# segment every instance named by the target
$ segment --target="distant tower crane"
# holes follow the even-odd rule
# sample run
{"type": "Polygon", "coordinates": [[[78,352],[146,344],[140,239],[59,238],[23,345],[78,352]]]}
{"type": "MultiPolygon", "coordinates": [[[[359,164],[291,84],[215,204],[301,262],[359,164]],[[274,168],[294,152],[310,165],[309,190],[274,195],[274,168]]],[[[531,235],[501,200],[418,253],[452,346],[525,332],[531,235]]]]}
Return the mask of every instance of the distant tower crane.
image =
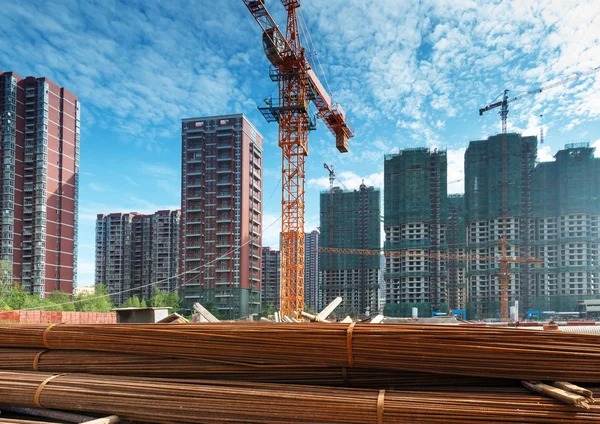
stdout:
{"type": "Polygon", "coordinates": [[[507,120],[509,109],[508,104],[526,97],[532,96],[547,90],[553,88],[568,84],[568,83],[600,71],[600,66],[599,66],[581,73],[575,74],[558,81],[542,86],[534,90],[529,91],[511,98],[508,97],[509,90],[505,89],[502,95],[503,97],[501,101],[490,104],[478,110],[481,117],[484,112],[500,107],[501,107],[499,114],[502,119],[502,133],[507,133],[507,120]]]}
{"type": "Polygon", "coordinates": [[[365,249],[335,248],[320,247],[318,252],[327,253],[361,255],[370,255],[392,257],[419,258],[425,258],[452,261],[482,261],[499,262],[500,303],[501,307],[500,315],[501,320],[507,322],[509,318],[508,313],[509,309],[508,304],[508,289],[510,277],[510,263],[534,263],[538,265],[542,264],[543,260],[531,257],[529,258],[514,258],[507,255],[506,245],[514,247],[503,238],[499,238],[500,252],[500,257],[492,256],[483,256],[467,254],[447,254],[435,253],[427,254],[415,253],[404,251],[386,251],[365,249]]]}
{"type": "MultiPolygon", "coordinates": [[[[507,222],[508,224],[508,158],[507,121],[509,109],[508,104],[526,97],[532,96],[552,88],[558,87],[600,71],[600,65],[581,73],[575,74],[558,81],[542,86],[534,90],[509,98],[508,95],[509,90],[505,89],[502,94],[502,100],[488,105],[478,110],[481,117],[484,112],[500,107],[501,108],[499,114],[502,120],[501,173],[501,186],[502,208],[501,212],[502,218],[502,223],[500,236],[503,238],[509,238],[507,222]]],[[[528,209],[529,205],[529,183],[530,176],[528,171],[523,166],[522,173],[523,196],[527,201],[523,206],[523,229],[528,223],[529,213],[528,209]]],[[[529,278],[528,269],[526,269],[526,274],[521,286],[522,299],[525,307],[529,307],[529,278]]],[[[529,251],[528,234],[525,230],[525,238],[522,247],[522,256],[529,256],[529,251]]],[[[523,152],[524,155],[530,155],[529,144],[525,144],[523,152]]],[[[543,132],[541,138],[543,142],[543,132]]]]}
{"type": "Polygon", "coordinates": [[[345,113],[341,107],[334,103],[308,62],[300,38],[297,10],[300,6],[300,0],[280,0],[287,11],[287,26],[285,37],[266,8],[263,0],[242,0],[263,31],[263,47],[266,55],[271,63],[270,78],[278,83],[279,95],[277,101],[269,100],[265,101],[266,105],[259,109],[268,122],[279,122],[279,145],[282,150],[282,207],[281,256],[281,297],[280,312],[282,316],[289,316],[304,310],[304,232],[305,158],[308,154],[308,132],[315,128],[315,122],[309,114],[309,102],[313,103],[317,110],[317,114],[335,136],[337,149],[343,153],[348,151],[348,140],[354,136],[353,132],[346,121],[345,113]]]}
{"type": "Polygon", "coordinates": [[[329,165],[326,163],[324,163],[324,167],[329,173],[330,190],[331,194],[333,192],[333,188],[335,177],[335,175],[333,165],[329,165]]]}

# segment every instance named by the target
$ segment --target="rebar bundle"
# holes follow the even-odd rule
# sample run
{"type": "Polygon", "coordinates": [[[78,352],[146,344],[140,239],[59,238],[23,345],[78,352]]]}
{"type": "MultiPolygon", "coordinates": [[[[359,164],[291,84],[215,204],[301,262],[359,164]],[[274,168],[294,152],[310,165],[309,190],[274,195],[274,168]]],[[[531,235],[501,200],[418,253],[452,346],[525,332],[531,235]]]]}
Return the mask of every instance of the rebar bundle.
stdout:
{"type": "Polygon", "coordinates": [[[255,382],[357,387],[366,388],[436,388],[442,386],[503,386],[515,384],[513,380],[461,376],[439,375],[422,372],[399,371],[383,369],[367,369],[308,366],[289,366],[247,365],[203,363],[197,360],[185,358],[170,358],[107,352],[0,348],[0,369],[15,371],[35,371],[65,373],[84,373],[128,376],[239,381],[255,382]]]}
{"type": "Polygon", "coordinates": [[[563,380],[577,382],[600,383],[600,338],[592,335],[557,332],[524,331],[504,328],[439,326],[430,325],[320,324],[234,323],[236,324],[110,325],[0,326],[0,346],[114,352],[195,359],[205,364],[323,367],[401,370],[442,374],[538,380],[563,380]]]}
{"type": "Polygon", "coordinates": [[[280,424],[293,422],[302,423],[355,424],[372,423],[385,424],[413,422],[439,424],[492,422],[497,423],[597,423],[600,419],[600,407],[594,405],[588,410],[579,410],[516,388],[497,390],[490,392],[480,389],[476,391],[460,390],[441,392],[395,391],[331,388],[252,383],[232,383],[199,381],[195,384],[182,386],[176,383],[153,379],[70,374],[27,373],[0,372],[0,398],[5,402],[19,406],[29,406],[116,414],[127,419],[150,422],[219,424],[227,422],[233,423],[280,424]]]}

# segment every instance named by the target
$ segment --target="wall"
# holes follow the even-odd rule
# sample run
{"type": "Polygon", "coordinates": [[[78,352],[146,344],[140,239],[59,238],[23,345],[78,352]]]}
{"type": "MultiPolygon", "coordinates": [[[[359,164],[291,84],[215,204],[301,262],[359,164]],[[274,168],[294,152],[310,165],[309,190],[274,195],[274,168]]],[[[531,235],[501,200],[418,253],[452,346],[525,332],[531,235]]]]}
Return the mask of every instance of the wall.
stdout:
{"type": "Polygon", "coordinates": [[[55,323],[74,324],[112,324],[116,323],[116,313],[76,312],[46,311],[24,311],[14,310],[12,311],[0,311],[0,323],[29,324],[51,324],[55,323]]]}

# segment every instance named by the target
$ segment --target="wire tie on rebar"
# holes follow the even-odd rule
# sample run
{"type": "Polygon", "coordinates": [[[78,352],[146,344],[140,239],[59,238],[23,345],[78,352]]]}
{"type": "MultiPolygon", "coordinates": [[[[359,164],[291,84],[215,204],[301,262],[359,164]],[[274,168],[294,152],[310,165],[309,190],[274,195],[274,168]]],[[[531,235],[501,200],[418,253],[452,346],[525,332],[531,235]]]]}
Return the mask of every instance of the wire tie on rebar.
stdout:
{"type": "Polygon", "coordinates": [[[377,416],[378,424],[382,424],[384,423],[383,419],[384,409],[384,404],[385,390],[380,390],[377,399],[377,416]]]}
{"type": "Polygon", "coordinates": [[[344,384],[347,386],[349,385],[349,381],[348,376],[347,369],[346,367],[342,367],[342,375],[344,384]]]}
{"type": "Polygon", "coordinates": [[[347,345],[348,359],[349,367],[353,367],[354,362],[353,357],[352,346],[353,336],[353,329],[356,323],[352,322],[349,326],[347,330],[347,345]]]}
{"type": "Polygon", "coordinates": [[[40,400],[40,396],[45,386],[51,381],[58,377],[63,376],[68,374],[64,373],[62,374],[57,374],[49,377],[41,383],[39,387],[37,389],[34,396],[34,403],[36,407],[42,409],[46,409],[41,405],[40,400]]]}
{"type": "Polygon", "coordinates": [[[41,357],[41,355],[49,351],[47,350],[43,350],[39,352],[38,352],[35,357],[33,361],[33,370],[35,371],[39,371],[39,361],[41,357]]]}
{"type": "Polygon", "coordinates": [[[50,324],[44,331],[42,338],[43,343],[46,348],[49,349],[51,349],[50,348],[47,337],[50,330],[54,327],[60,324],[61,323],[53,323],[55,324],[50,324]]]}

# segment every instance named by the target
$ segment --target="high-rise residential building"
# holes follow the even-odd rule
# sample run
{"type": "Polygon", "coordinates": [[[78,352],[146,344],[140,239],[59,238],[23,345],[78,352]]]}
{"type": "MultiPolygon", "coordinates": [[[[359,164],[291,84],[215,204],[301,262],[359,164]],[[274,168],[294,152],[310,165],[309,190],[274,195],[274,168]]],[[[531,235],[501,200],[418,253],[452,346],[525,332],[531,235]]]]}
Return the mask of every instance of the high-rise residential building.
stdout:
{"type": "Polygon", "coordinates": [[[98,214],[96,223],[95,281],[96,285],[102,284],[106,286],[113,302],[118,305],[123,303],[130,295],[129,291],[131,287],[131,245],[132,221],[135,214],[127,213],[113,213],[108,215],[98,214]]]}
{"type": "Polygon", "coordinates": [[[24,290],[36,295],[43,296],[55,290],[71,293],[76,282],[77,244],[77,221],[80,125],[80,107],[77,97],[66,89],[45,78],[28,77],[23,78],[14,73],[0,71],[0,153],[3,165],[0,171],[0,205],[2,209],[0,259],[12,262],[12,281],[21,283],[24,290]]]}
{"type": "Polygon", "coordinates": [[[318,230],[313,230],[313,231],[305,233],[305,269],[304,273],[305,291],[305,303],[306,307],[310,308],[314,311],[320,310],[319,299],[319,238],[320,234],[318,230]]]}
{"type": "MultiPolygon", "coordinates": [[[[448,255],[453,256],[464,257],[467,250],[466,245],[466,228],[465,219],[464,194],[453,194],[448,196],[448,216],[445,230],[447,245],[447,251],[448,255]]],[[[448,260],[447,263],[448,282],[447,287],[447,301],[449,309],[454,310],[466,310],[469,299],[469,295],[467,279],[467,261],[463,259],[459,260],[448,260]]]]}
{"type": "Polygon", "coordinates": [[[553,162],[542,162],[536,166],[532,179],[532,224],[530,228],[533,241],[533,256],[545,260],[540,269],[532,268],[533,283],[531,307],[543,311],[571,312],[578,311],[577,300],[600,296],[600,158],[594,158],[594,149],[586,143],[565,145],[565,149],[558,151],[553,162]]]}
{"type": "Polygon", "coordinates": [[[96,227],[96,260],[95,283],[106,285],[113,301],[117,304],[121,304],[130,297],[135,296],[149,300],[155,288],[170,292],[177,290],[179,267],[179,231],[180,211],[161,210],[151,215],[132,213],[114,213],[106,215],[101,214],[97,216],[96,227]]]}
{"type": "Polygon", "coordinates": [[[281,282],[280,277],[281,258],[279,250],[275,250],[268,247],[262,247],[262,305],[263,309],[273,308],[279,311],[280,307],[280,286],[281,282]]]}
{"type": "Polygon", "coordinates": [[[385,251],[406,253],[407,257],[387,256],[384,276],[386,284],[386,313],[396,315],[410,315],[412,307],[418,307],[420,315],[429,314],[430,310],[447,310],[448,294],[448,262],[435,256],[447,253],[448,245],[447,234],[448,208],[447,185],[447,152],[420,148],[402,150],[398,154],[386,155],[384,163],[384,217],[385,251]]]}
{"type": "Polygon", "coordinates": [[[151,268],[152,282],[157,283],[150,288],[144,288],[145,293],[145,297],[150,296],[154,287],[169,292],[177,291],[178,287],[180,236],[180,228],[181,210],[161,210],[152,215],[152,251],[151,268]]]}
{"type": "Polygon", "coordinates": [[[182,119],[182,231],[181,264],[182,275],[180,283],[185,308],[189,310],[194,302],[214,305],[221,316],[228,318],[240,318],[260,312],[261,282],[262,182],[262,136],[243,114],[182,119]]]}
{"type": "MultiPolygon", "coordinates": [[[[531,179],[535,164],[537,145],[537,137],[523,137],[519,134],[511,133],[504,135],[500,134],[484,140],[470,142],[465,154],[465,212],[467,232],[468,253],[475,256],[500,257],[499,237],[503,236],[512,245],[507,248],[507,254],[512,257],[530,257],[532,228],[530,200],[531,196],[531,179]],[[506,197],[503,202],[502,184],[506,184],[506,197]],[[503,150],[503,137],[506,137],[506,146],[503,150]],[[507,180],[503,182],[503,166],[507,180]]],[[[474,318],[495,317],[499,316],[500,298],[498,275],[499,265],[497,261],[479,260],[468,263],[467,276],[469,283],[470,310],[467,315],[474,318]]],[[[528,299],[534,294],[533,273],[528,265],[510,264],[509,303],[519,299],[522,308],[528,308],[528,299]]]]}
{"type": "MultiPolygon", "coordinates": [[[[342,190],[336,187],[331,191],[322,192],[320,196],[320,230],[319,245],[325,247],[380,250],[380,190],[362,184],[359,190],[342,190]]],[[[379,283],[381,270],[379,256],[352,255],[331,253],[320,253],[319,262],[319,285],[321,305],[326,305],[337,297],[342,297],[344,303],[338,308],[341,312],[362,316],[378,312],[379,283]]]]}

